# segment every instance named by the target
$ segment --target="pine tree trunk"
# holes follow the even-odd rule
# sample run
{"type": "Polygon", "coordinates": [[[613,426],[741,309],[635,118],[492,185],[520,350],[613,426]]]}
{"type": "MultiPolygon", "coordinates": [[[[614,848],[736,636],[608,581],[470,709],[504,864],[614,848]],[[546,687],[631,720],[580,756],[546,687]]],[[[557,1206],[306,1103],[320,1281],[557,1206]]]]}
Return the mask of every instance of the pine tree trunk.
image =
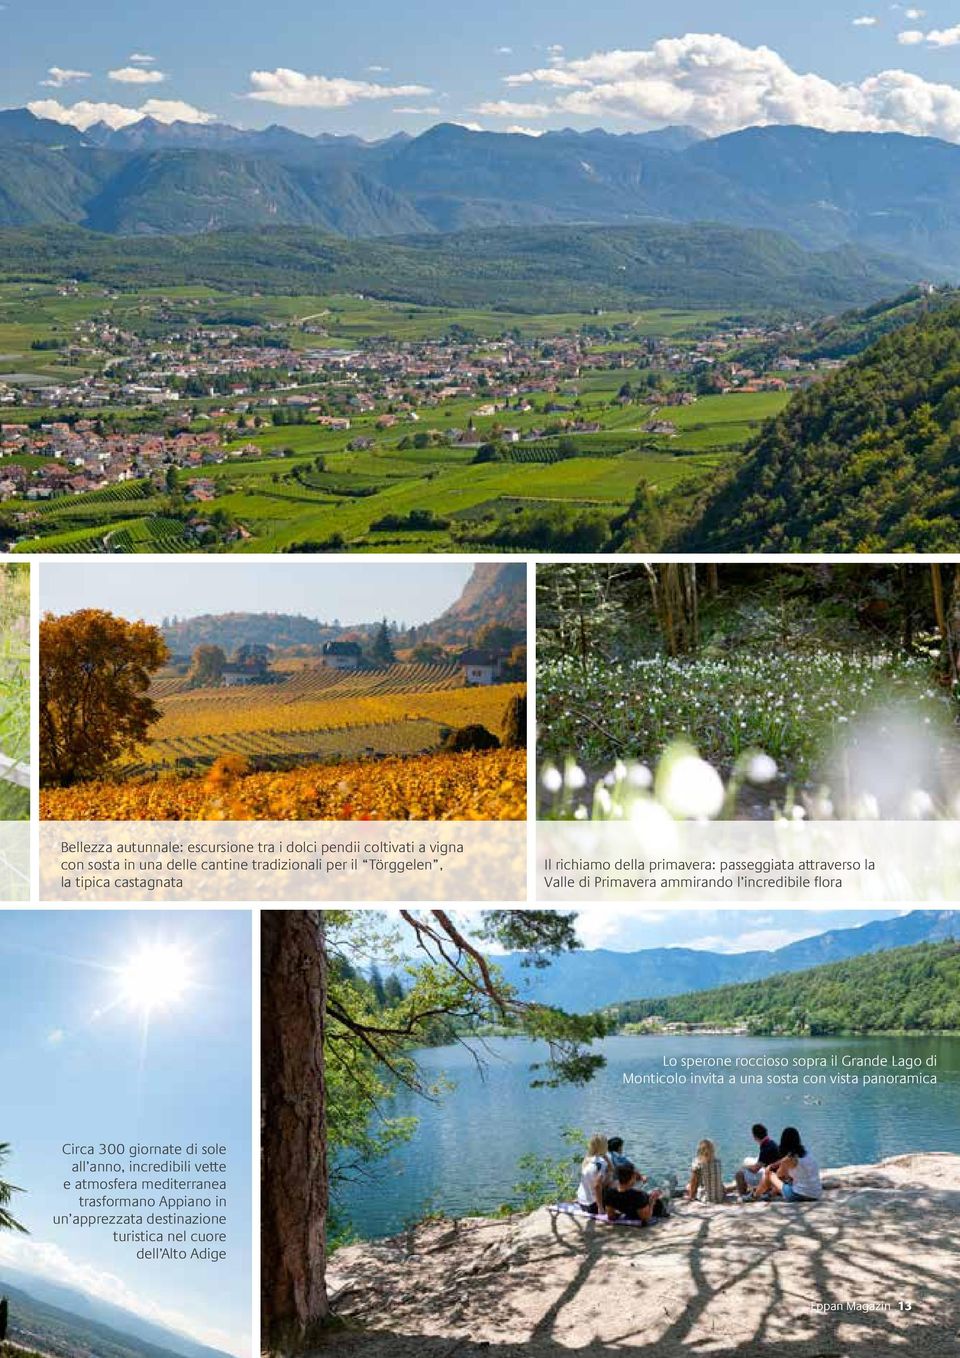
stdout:
{"type": "Polygon", "coordinates": [[[316,1345],[329,1312],[325,1283],[325,1226],[328,1186],[327,1181],[323,1041],[326,994],[326,959],[321,911],[265,910],[261,916],[261,1097],[262,1101],[261,1274],[262,1347],[268,1354],[298,1354],[316,1345]]]}

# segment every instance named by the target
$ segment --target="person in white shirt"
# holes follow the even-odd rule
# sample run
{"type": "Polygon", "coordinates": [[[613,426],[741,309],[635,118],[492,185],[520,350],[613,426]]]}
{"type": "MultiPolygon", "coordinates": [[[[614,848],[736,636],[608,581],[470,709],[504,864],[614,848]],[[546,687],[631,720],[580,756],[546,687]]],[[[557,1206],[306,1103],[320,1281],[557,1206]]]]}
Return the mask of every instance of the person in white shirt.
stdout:
{"type": "Polygon", "coordinates": [[[580,1178],[576,1198],[581,1209],[591,1214],[596,1214],[604,1211],[604,1189],[611,1185],[614,1176],[612,1163],[609,1157],[607,1140],[605,1136],[597,1134],[589,1140],[587,1154],[581,1163],[580,1178]]]}
{"type": "Polygon", "coordinates": [[[780,1139],[781,1158],[777,1164],[766,1169],[753,1195],[754,1200],[769,1194],[779,1195],[787,1202],[814,1202],[821,1198],[823,1190],[818,1163],[804,1145],[796,1128],[788,1127],[783,1130],[780,1139]]]}

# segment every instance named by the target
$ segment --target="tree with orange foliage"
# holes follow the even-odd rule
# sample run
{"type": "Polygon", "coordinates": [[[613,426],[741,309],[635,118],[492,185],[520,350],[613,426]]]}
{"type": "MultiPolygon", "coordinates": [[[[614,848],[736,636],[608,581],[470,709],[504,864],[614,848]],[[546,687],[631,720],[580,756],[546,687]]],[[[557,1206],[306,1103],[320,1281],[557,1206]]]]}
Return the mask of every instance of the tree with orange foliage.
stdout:
{"type": "Polygon", "coordinates": [[[67,787],[104,774],[107,767],[145,738],[149,727],[161,714],[148,695],[152,675],[170,654],[159,628],[141,621],[131,622],[100,609],[83,609],[60,617],[47,613],[40,624],[40,779],[44,786],[67,787]]]}

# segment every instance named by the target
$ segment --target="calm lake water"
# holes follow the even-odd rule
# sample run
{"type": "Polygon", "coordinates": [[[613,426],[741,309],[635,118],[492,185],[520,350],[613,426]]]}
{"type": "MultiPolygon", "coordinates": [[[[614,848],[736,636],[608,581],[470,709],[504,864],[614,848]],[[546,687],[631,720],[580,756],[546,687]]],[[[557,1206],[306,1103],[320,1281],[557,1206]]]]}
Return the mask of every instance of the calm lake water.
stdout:
{"type": "Polygon", "coordinates": [[[597,1044],[608,1064],[586,1088],[530,1089],[530,1063],[544,1059],[544,1046],[524,1039],[489,1040],[482,1075],[469,1052],[458,1046],[422,1050],[417,1057],[430,1078],[445,1077],[454,1085],[433,1104],[405,1091],[393,1103],[391,1113],[420,1117],[414,1138],[373,1170],[366,1182],[350,1185],[343,1195],[344,1215],[361,1236],[391,1235],[431,1209],[457,1216],[515,1200],[518,1158],[527,1153],[556,1157],[566,1153],[561,1134],[565,1127],[623,1135],[627,1152],[650,1176],[686,1172],[699,1138],[709,1136],[717,1143],[727,1179],[752,1147],[750,1123],[764,1121],[776,1136],[784,1125],[796,1125],[823,1167],[869,1162],[911,1150],[960,1150],[960,1038],[867,1038],[825,1039],[705,1037],[622,1037],[597,1044]],[[896,1058],[937,1056],[938,1085],[744,1087],[724,1085],[643,1086],[624,1083],[623,1073],[665,1071],[664,1060],[689,1056],[829,1057],[833,1054],[896,1058]]]}

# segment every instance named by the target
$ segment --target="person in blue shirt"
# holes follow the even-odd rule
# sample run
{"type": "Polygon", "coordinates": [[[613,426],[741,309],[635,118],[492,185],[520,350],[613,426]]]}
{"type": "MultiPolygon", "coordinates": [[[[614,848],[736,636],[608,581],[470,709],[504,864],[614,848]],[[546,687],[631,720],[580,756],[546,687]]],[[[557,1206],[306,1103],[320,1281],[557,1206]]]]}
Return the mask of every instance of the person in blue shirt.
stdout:
{"type": "Polygon", "coordinates": [[[623,1153],[624,1142],[622,1137],[617,1136],[607,1138],[608,1157],[615,1170],[620,1166],[633,1168],[633,1161],[623,1153]]]}

